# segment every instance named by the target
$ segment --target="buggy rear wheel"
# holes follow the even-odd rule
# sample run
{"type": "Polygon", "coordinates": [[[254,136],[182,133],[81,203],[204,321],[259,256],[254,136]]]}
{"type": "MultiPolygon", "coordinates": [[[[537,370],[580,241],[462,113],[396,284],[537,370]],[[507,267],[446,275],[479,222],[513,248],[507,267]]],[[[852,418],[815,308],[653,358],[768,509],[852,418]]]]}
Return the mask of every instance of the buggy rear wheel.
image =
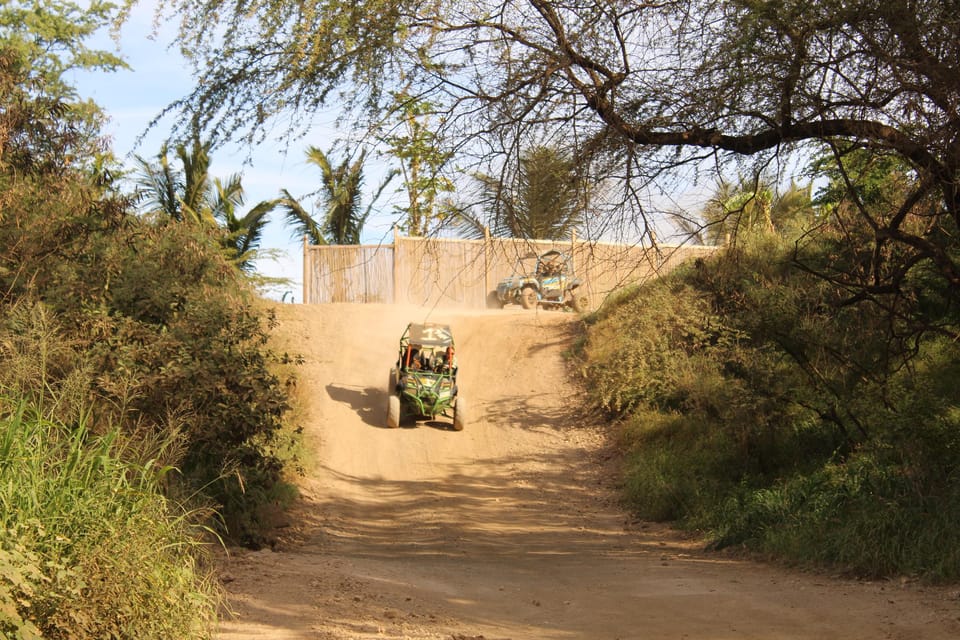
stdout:
{"type": "Polygon", "coordinates": [[[458,396],[454,405],[453,428],[456,431],[462,431],[466,424],[468,416],[466,404],[461,396],[458,396]]]}
{"type": "Polygon", "coordinates": [[[487,309],[502,309],[504,305],[501,301],[496,291],[491,291],[487,297],[487,309]]]}
{"type": "Polygon", "coordinates": [[[400,424],[400,399],[392,390],[388,398],[388,402],[386,424],[388,428],[397,428],[400,424]]]}

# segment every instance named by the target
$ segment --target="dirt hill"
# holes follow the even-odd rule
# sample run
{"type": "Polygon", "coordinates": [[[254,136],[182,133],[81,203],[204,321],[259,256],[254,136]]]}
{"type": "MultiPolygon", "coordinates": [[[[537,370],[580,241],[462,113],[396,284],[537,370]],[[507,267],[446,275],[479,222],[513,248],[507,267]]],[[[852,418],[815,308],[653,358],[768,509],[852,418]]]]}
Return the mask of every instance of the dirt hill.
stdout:
{"type": "Polygon", "coordinates": [[[657,525],[633,521],[618,508],[613,483],[617,461],[600,420],[584,411],[565,356],[578,329],[572,314],[515,311],[445,312],[396,305],[280,305],[280,340],[305,357],[298,386],[306,401],[303,428],[313,458],[302,484],[303,495],[276,550],[233,551],[221,570],[235,615],[224,619],[218,636],[223,640],[246,638],[356,640],[391,638],[462,640],[717,639],[925,638],[934,640],[960,637],[960,602],[956,588],[925,588],[911,581],[859,582],[797,572],[701,551],[702,544],[657,525]],[[410,321],[449,322],[457,342],[461,389],[474,417],[463,432],[455,432],[439,421],[392,429],[385,428],[387,375],[403,328],[410,321]]]}

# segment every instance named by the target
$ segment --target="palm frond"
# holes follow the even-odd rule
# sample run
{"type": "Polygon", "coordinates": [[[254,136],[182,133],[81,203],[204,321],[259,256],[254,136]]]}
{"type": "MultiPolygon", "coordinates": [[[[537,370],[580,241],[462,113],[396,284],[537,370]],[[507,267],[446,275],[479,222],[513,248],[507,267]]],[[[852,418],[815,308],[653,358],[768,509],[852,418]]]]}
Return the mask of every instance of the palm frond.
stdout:
{"type": "Polygon", "coordinates": [[[452,208],[445,214],[443,225],[448,228],[454,231],[457,236],[467,239],[482,239],[486,237],[487,229],[485,221],[467,211],[468,210],[457,208],[452,208]]]}
{"type": "Polygon", "coordinates": [[[310,244],[319,245],[324,245],[328,244],[319,226],[311,215],[304,208],[287,190],[281,190],[282,197],[276,201],[277,205],[284,210],[285,224],[293,229],[292,234],[294,238],[300,238],[307,237],[310,244]]]}

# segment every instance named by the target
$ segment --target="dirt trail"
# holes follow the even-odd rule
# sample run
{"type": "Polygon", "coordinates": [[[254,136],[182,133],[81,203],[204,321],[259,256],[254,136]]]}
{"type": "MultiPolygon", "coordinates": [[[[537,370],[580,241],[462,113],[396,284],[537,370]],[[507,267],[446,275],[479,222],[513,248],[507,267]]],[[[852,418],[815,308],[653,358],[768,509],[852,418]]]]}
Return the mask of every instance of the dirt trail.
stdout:
{"type": "Polygon", "coordinates": [[[391,638],[462,640],[689,639],[954,639],[960,637],[960,603],[956,589],[935,589],[904,582],[856,582],[804,574],[700,551],[701,545],[663,527],[630,521],[617,507],[610,480],[615,462],[599,426],[575,404],[563,357],[575,330],[572,315],[515,311],[451,312],[378,305],[279,306],[282,336],[305,358],[300,385],[309,401],[303,427],[316,459],[287,532],[288,540],[276,550],[234,551],[224,565],[223,576],[235,614],[220,625],[221,640],[254,638],[352,640],[391,638]],[[460,433],[438,422],[391,430],[384,428],[388,371],[401,331],[408,321],[449,322],[457,342],[462,394],[469,399],[473,421],[460,433]]]}

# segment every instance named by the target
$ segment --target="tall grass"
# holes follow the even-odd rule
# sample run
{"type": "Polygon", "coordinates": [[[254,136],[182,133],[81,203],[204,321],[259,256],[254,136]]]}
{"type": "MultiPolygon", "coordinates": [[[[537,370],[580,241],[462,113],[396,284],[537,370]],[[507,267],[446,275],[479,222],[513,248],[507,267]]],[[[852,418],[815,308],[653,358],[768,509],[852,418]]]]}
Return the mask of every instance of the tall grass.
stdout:
{"type": "Polygon", "coordinates": [[[161,495],[161,485],[173,470],[150,461],[135,463],[124,460],[124,442],[115,431],[100,435],[90,433],[83,415],[71,426],[47,418],[36,404],[0,397],[0,637],[65,639],[120,638],[141,639],[210,638],[218,604],[217,588],[205,565],[203,535],[196,515],[161,495]]]}

